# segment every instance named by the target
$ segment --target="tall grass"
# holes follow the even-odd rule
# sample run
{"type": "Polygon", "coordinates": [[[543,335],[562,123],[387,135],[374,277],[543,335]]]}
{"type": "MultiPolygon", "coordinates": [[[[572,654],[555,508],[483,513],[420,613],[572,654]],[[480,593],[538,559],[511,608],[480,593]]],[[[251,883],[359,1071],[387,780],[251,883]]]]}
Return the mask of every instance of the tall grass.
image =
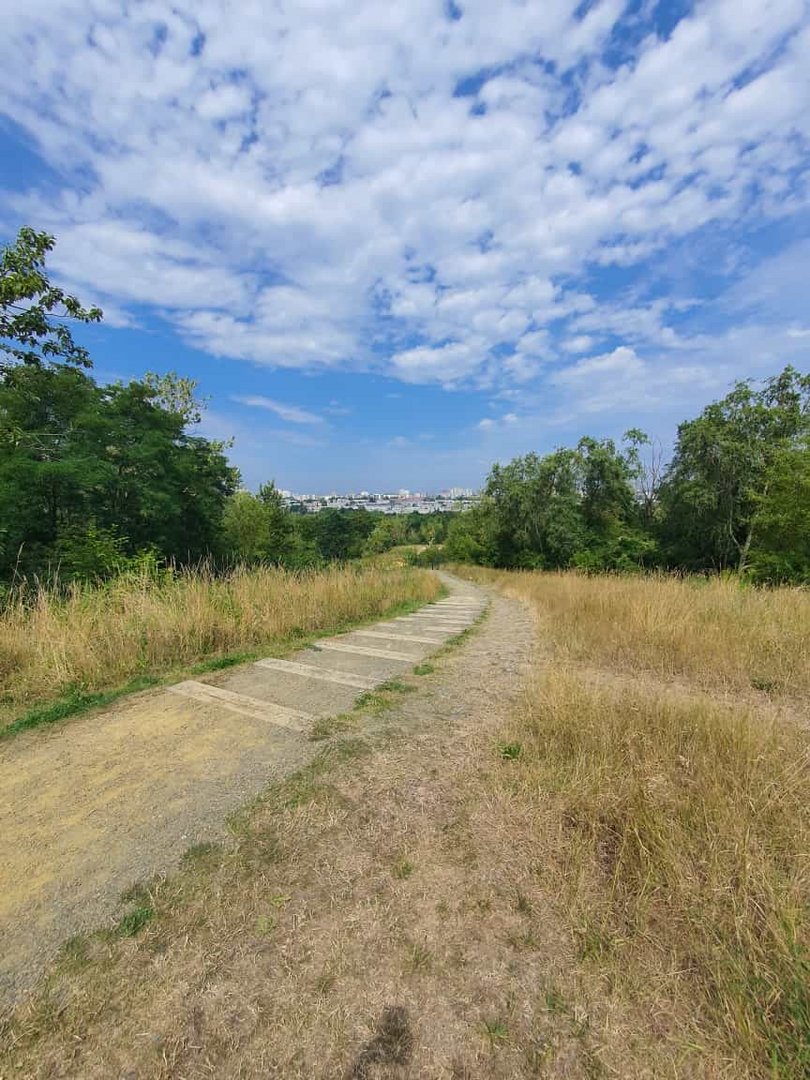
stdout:
{"type": "Polygon", "coordinates": [[[221,578],[204,568],[186,573],[143,571],[126,574],[103,586],[73,585],[65,592],[44,588],[14,594],[0,613],[0,724],[12,719],[19,711],[72,692],[102,690],[144,675],[156,675],[209,658],[270,645],[287,637],[331,630],[349,622],[375,618],[402,604],[433,600],[442,588],[436,576],[418,570],[347,566],[318,571],[295,573],[273,568],[239,569],[221,578]]]}
{"type": "Polygon", "coordinates": [[[629,977],[651,997],[680,1001],[682,1043],[703,1047],[707,1059],[736,1061],[738,1075],[800,1078],[810,1075],[810,761],[806,738],[794,726],[765,726],[752,713],[710,701],[587,685],[571,673],[551,671],[531,686],[511,736],[523,747],[518,765],[524,797],[541,800],[550,823],[543,869],[569,919],[582,956],[614,981],[629,977]]]}
{"type": "Polygon", "coordinates": [[[540,640],[553,646],[555,657],[633,672],[644,670],[660,677],[684,676],[704,686],[737,690],[751,688],[804,696],[810,692],[810,592],[798,588],[763,589],[744,587],[730,579],[607,576],[593,577],[573,573],[503,572],[467,568],[464,575],[501,586],[506,594],[529,600],[538,616],[540,640]]]}
{"type": "Polygon", "coordinates": [[[640,997],[648,1014],[671,1019],[660,1026],[677,1044],[700,1056],[704,1076],[795,1078],[810,1076],[810,742],[805,728],[758,703],[751,683],[805,700],[810,686],[810,594],[794,590],[752,590],[731,582],[473,571],[467,573],[529,602],[537,614],[541,654],[504,742],[521,750],[508,775],[525,803],[535,808],[542,870],[569,925],[584,965],[616,988],[629,1011],[640,997]],[[676,674],[692,681],[688,694],[670,680],[676,674]],[[620,675],[639,671],[646,677],[630,683],[620,675]]]}

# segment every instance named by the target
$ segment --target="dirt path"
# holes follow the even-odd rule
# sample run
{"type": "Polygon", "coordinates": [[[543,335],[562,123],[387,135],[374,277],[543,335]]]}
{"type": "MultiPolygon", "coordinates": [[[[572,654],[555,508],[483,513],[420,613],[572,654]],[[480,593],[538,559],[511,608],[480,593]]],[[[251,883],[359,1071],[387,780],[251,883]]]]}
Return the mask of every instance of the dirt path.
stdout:
{"type": "Polygon", "coordinates": [[[360,693],[409,670],[474,620],[483,606],[480,593],[467,583],[451,580],[449,598],[412,615],[323,641],[286,661],[262,661],[209,678],[134,697],[113,710],[76,719],[50,731],[34,731],[0,747],[0,1004],[30,987],[64,940],[115,921],[122,913],[121,894],[135,884],[176,868],[187,848],[224,837],[226,817],[256,795],[267,783],[299,768],[318,751],[308,736],[318,720],[350,709],[360,693]]]}
{"type": "Polygon", "coordinates": [[[167,884],[157,899],[158,917],[136,940],[91,949],[78,970],[66,966],[37,1005],[10,1029],[18,1075],[50,1077],[216,1077],[366,1080],[483,1080],[543,1076],[601,1076],[588,1002],[567,996],[572,965],[570,940],[551,915],[524,802],[510,799],[507,761],[495,742],[508,718],[533,651],[531,615],[519,603],[493,595],[488,616],[468,641],[436,662],[436,670],[381,717],[364,720],[349,742],[350,755],[321,774],[300,776],[274,789],[252,810],[238,853],[223,854],[167,884]],[[366,756],[357,756],[357,737],[365,744],[366,756]]]}

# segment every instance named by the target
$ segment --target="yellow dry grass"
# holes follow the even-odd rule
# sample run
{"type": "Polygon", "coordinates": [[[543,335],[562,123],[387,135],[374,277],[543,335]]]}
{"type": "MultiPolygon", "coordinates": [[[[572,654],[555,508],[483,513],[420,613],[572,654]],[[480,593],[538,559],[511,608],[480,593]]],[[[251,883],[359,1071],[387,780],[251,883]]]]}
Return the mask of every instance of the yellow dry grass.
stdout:
{"type": "Polygon", "coordinates": [[[529,601],[536,612],[540,640],[553,646],[555,659],[581,662],[636,673],[642,670],[661,678],[685,677],[709,688],[719,687],[731,690],[754,689],[805,697],[810,691],[810,591],[799,589],[759,589],[742,587],[735,580],[663,577],[593,577],[571,573],[503,572],[465,567],[464,576],[501,587],[505,594],[529,601]]]}
{"type": "Polygon", "coordinates": [[[348,566],[309,572],[289,572],[274,568],[238,569],[221,578],[204,569],[187,573],[138,573],[125,575],[104,586],[72,586],[65,596],[46,589],[14,597],[0,614],[0,723],[32,705],[78,690],[101,690],[119,685],[136,676],[161,673],[209,658],[261,647],[277,640],[335,629],[350,622],[375,618],[404,603],[434,600],[442,587],[435,575],[419,570],[348,566]]]}
{"type": "Polygon", "coordinates": [[[471,572],[470,576],[496,583],[506,594],[528,600],[537,615],[545,657],[536,664],[503,744],[516,756],[510,791],[538,812],[545,879],[557,895],[584,964],[630,1004],[641,1005],[675,1043],[698,1053],[708,1076],[803,1078],[810,1074],[810,756],[806,731],[768,701],[748,692],[759,681],[796,699],[806,696],[810,596],[794,590],[752,591],[726,581],[702,583],[657,579],[585,578],[571,574],[471,572]],[[674,675],[688,677],[693,685],[672,685],[674,675]],[[633,681],[623,677],[640,669],[647,674],[633,681]]]}

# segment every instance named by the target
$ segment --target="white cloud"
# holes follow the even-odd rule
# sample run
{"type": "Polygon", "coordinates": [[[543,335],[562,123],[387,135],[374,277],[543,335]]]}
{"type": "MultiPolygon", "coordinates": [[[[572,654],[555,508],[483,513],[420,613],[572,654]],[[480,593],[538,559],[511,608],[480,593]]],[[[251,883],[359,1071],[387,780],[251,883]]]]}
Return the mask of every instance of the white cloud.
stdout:
{"type": "MultiPolygon", "coordinates": [[[[629,304],[589,296],[591,270],[647,266],[672,245],[712,227],[743,230],[807,207],[807,148],[810,137],[810,32],[804,0],[705,0],[663,40],[649,25],[618,69],[605,62],[603,48],[624,12],[622,0],[600,0],[580,19],[576,0],[504,3],[493,20],[491,3],[466,0],[461,20],[448,20],[436,0],[382,6],[374,0],[327,4],[306,0],[292,8],[242,0],[238,18],[219,0],[122,6],[117,0],[31,0],[6,12],[0,54],[0,99],[56,172],[55,188],[7,197],[7,210],[59,235],[54,264],[61,277],[111,306],[121,324],[129,306],[158,312],[188,343],[217,355],[278,367],[375,369],[406,382],[515,388],[546,377],[560,390],[588,381],[569,367],[555,384],[550,365],[593,352],[610,335],[647,356],[680,350],[689,339],[674,327],[673,307],[640,292],[629,304]]],[[[762,285],[759,304],[774,312],[785,301],[762,285]]]]}
{"type": "Polygon", "coordinates": [[[509,412],[498,418],[484,418],[477,423],[476,428],[481,431],[486,432],[491,432],[498,428],[504,428],[513,427],[520,424],[520,418],[515,412],[509,412]]]}
{"type": "Polygon", "coordinates": [[[239,404],[253,408],[259,408],[270,411],[286,422],[297,424],[323,424],[323,418],[309,411],[294,405],[285,404],[261,395],[234,395],[230,399],[239,404]]]}

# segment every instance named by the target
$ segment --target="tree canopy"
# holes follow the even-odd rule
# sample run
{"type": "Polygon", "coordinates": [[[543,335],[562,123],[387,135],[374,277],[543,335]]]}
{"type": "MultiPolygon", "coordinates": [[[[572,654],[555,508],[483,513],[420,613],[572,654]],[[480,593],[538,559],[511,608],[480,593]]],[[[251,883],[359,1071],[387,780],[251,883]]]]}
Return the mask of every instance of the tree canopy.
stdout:
{"type": "Polygon", "coordinates": [[[91,363],[87,349],[74,342],[68,323],[72,320],[81,323],[99,322],[103,316],[98,307],[84,308],[76,298],[50,282],[45,267],[45,257],[55,246],[55,239],[47,233],[23,227],[19,232],[15,243],[4,248],[0,254],[0,372],[17,362],[35,366],[57,361],[90,368],[91,363]]]}
{"type": "Polygon", "coordinates": [[[655,567],[703,572],[732,569],[762,581],[810,581],[810,377],[788,367],[758,388],[750,380],[738,382],[724,399],[708,405],[699,416],[680,425],[671,463],[663,469],[659,445],[638,429],[627,431],[620,449],[611,440],[581,439],[575,448],[560,448],[542,457],[532,453],[491,469],[480,507],[466,513],[450,526],[446,555],[496,566],[612,570],[655,567]]]}

